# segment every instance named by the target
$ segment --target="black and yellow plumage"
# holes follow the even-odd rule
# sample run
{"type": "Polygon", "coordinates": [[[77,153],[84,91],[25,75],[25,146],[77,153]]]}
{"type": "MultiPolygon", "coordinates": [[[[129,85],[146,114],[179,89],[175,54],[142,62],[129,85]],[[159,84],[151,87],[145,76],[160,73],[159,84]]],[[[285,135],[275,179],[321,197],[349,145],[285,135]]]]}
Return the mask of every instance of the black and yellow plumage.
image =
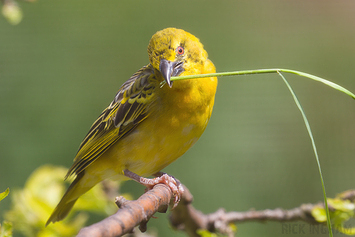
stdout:
{"type": "Polygon", "coordinates": [[[122,85],[114,99],[111,103],[101,114],[92,126],[80,146],[72,166],[69,170],[66,177],[71,175],[80,173],[89,165],[93,162],[116,142],[133,129],[149,115],[149,111],[145,110],[154,96],[153,92],[156,84],[158,83],[156,78],[153,76],[154,70],[151,65],[149,65],[144,67],[137,72],[127,81],[122,85]],[[153,80],[157,81],[154,84],[153,80]]]}
{"type": "Polygon", "coordinates": [[[107,178],[119,180],[129,179],[125,174],[125,170],[142,176],[149,176],[161,170],[186,152],[198,139],[206,128],[212,112],[217,84],[217,77],[175,81],[170,81],[170,76],[212,73],[216,71],[212,62],[207,58],[207,54],[202,45],[196,37],[182,30],[172,28],[168,28],[154,34],[148,46],[149,64],[138,71],[127,81],[122,85],[111,104],[106,108],[92,126],[80,146],[72,166],[69,170],[66,177],[76,175],[75,179],[49,218],[47,224],[61,220],[67,215],[79,197],[98,183],[107,178]]]}

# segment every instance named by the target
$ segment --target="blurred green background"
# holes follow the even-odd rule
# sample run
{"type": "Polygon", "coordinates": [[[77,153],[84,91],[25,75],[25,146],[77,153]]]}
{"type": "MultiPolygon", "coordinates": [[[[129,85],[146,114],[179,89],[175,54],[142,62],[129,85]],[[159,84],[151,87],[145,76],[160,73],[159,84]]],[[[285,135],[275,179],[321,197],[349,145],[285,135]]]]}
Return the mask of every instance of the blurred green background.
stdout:
{"type": "MultiPolygon", "coordinates": [[[[280,67],[299,70],[323,77],[341,85],[354,92],[355,32],[355,1],[348,0],[338,1],[322,0],[284,1],[278,0],[250,1],[146,1],[40,0],[34,3],[19,2],[25,15],[23,21],[17,26],[10,25],[0,17],[0,191],[23,186],[28,176],[38,167],[44,164],[52,164],[70,167],[78,147],[89,128],[100,113],[111,101],[122,83],[148,61],[146,49],[151,36],[157,31],[167,27],[181,28],[197,36],[202,42],[219,72],[237,70],[280,67]]],[[[269,74],[220,78],[213,116],[204,134],[196,145],[181,158],[164,170],[180,179],[193,193],[195,207],[206,213],[213,212],[222,206],[228,211],[245,211],[250,209],[291,208],[305,203],[322,201],[321,185],[310,141],[301,117],[286,87],[278,75],[269,74]]],[[[328,196],[332,196],[344,190],[354,188],[355,150],[355,101],[343,94],[318,83],[292,75],[286,75],[303,105],[313,130],[319,153],[328,196]]],[[[279,236],[284,234],[280,223],[245,223],[238,225],[238,236],[279,236]]],[[[166,215],[158,214],[158,218],[150,221],[147,228],[158,230],[160,236],[185,236],[168,228],[166,215]]],[[[130,180],[123,185],[123,190],[132,192],[137,197],[144,189],[130,180]]],[[[0,203],[0,215],[10,207],[10,197],[0,203]]],[[[302,236],[317,236],[306,231],[302,236]]]]}

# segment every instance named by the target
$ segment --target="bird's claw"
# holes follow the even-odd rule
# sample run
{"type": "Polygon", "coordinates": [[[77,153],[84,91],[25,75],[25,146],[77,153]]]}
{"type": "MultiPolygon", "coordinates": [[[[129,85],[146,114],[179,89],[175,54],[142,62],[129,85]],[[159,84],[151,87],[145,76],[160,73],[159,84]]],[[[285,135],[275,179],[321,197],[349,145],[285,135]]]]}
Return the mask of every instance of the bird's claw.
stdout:
{"type": "Polygon", "coordinates": [[[172,209],[173,209],[177,206],[181,199],[184,192],[184,189],[182,185],[179,180],[174,177],[164,173],[160,176],[150,180],[149,184],[145,184],[145,185],[149,190],[153,188],[155,185],[160,184],[164,184],[168,186],[172,192],[174,196],[174,204],[172,209]]]}
{"type": "Polygon", "coordinates": [[[164,174],[159,178],[164,178],[162,179],[167,181],[165,183],[168,185],[172,192],[174,196],[174,204],[172,209],[174,209],[179,203],[181,199],[184,192],[184,189],[182,185],[179,180],[172,176],[166,175],[168,174],[164,174]]]}
{"type": "Polygon", "coordinates": [[[145,186],[149,190],[153,189],[155,185],[160,184],[164,184],[168,186],[172,192],[174,196],[174,204],[172,209],[173,209],[177,206],[181,199],[184,192],[184,190],[183,186],[178,179],[165,173],[159,172],[155,174],[156,178],[150,179],[142,177],[128,170],[124,170],[124,175],[136,181],[145,186]]]}

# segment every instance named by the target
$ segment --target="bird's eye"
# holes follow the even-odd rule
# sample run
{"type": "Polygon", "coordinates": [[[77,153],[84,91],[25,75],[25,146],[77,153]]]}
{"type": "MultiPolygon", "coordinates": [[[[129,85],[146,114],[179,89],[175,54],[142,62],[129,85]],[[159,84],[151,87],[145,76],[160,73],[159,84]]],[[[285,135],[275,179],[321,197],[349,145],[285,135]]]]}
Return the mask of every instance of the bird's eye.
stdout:
{"type": "Polygon", "coordinates": [[[177,54],[181,55],[184,54],[184,48],[181,46],[177,47],[176,50],[177,54]]]}

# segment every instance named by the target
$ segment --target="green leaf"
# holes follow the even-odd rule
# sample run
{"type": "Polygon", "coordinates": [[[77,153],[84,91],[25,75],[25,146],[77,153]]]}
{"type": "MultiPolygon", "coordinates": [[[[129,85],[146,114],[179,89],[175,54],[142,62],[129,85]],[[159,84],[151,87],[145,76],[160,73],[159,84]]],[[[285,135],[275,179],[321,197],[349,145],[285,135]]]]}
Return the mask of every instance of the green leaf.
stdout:
{"type": "MultiPolygon", "coordinates": [[[[339,198],[331,199],[333,198],[328,198],[328,202],[331,207],[332,207],[332,211],[330,213],[330,217],[332,221],[333,227],[340,232],[347,235],[355,235],[355,229],[354,227],[348,228],[350,227],[344,227],[346,226],[346,222],[355,216],[354,215],[355,205],[350,200],[346,200],[339,198]]],[[[316,221],[322,223],[327,221],[327,217],[326,212],[324,208],[325,207],[320,205],[315,207],[314,207],[311,212],[312,215],[316,221]]]]}
{"type": "Polygon", "coordinates": [[[16,25],[20,23],[23,17],[22,11],[20,7],[18,6],[16,2],[12,1],[6,1],[3,6],[2,9],[2,13],[9,23],[13,25],[16,25]]]}
{"type": "MultiPolygon", "coordinates": [[[[214,233],[204,229],[198,229],[196,232],[199,236],[204,237],[227,237],[227,235],[219,233],[214,233]]],[[[235,233],[237,230],[237,228],[235,224],[234,223],[230,223],[229,222],[228,227],[231,231],[235,233]]]]}
{"type": "Polygon", "coordinates": [[[328,198],[329,205],[331,205],[333,209],[340,210],[338,211],[353,213],[354,209],[355,211],[355,207],[354,203],[350,202],[350,200],[344,200],[337,198],[334,199],[328,198]]]}
{"type": "Polygon", "coordinates": [[[7,188],[4,192],[0,193],[0,201],[3,200],[7,195],[8,197],[9,192],[9,188],[7,188]]]}
{"type": "Polygon", "coordinates": [[[217,234],[207,231],[209,230],[204,230],[201,229],[197,230],[197,234],[201,236],[202,237],[217,237],[217,234]]]}
{"type": "Polygon", "coordinates": [[[350,228],[346,228],[341,225],[335,225],[334,227],[340,232],[347,235],[355,235],[355,227],[350,228]]]}
{"type": "Polygon", "coordinates": [[[313,208],[311,212],[312,215],[317,222],[326,222],[327,220],[326,212],[324,208],[320,206],[316,206],[318,207],[313,208]]]}
{"type": "MultiPolygon", "coordinates": [[[[116,183],[107,182],[104,190],[102,184],[97,185],[81,197],[76,204],[69,216],[62,221],[48,226],[44,228],[46,221],[62,197],[66,189],[66,183],[62,181],[68,169],[62,167],[57,167],[48,165],[44,165],[36,169],[30,176],[22,189],[12,190],[11,197],[12,204],[10,210],[6,212],[4,216],[6,220],[10,221],[15,224],[15,229],[20,232],[24,236],[59,236],[64,237],[75,236],[84,225],[88,218],[86,211],[90,211],[104,215],[110,215],[117,209],[111,199],[104,191],[108,189],[115,192],[116,183]]],[[[69,179],[65,182],[69,183],[69,179]]]]}
{"type": "Polygon", "coordinates": [[[12,228],[13,230],[12,223],[10,222],[4,221],[2,225],[0,225],[0,237],[12,237],[12,228]]]}

